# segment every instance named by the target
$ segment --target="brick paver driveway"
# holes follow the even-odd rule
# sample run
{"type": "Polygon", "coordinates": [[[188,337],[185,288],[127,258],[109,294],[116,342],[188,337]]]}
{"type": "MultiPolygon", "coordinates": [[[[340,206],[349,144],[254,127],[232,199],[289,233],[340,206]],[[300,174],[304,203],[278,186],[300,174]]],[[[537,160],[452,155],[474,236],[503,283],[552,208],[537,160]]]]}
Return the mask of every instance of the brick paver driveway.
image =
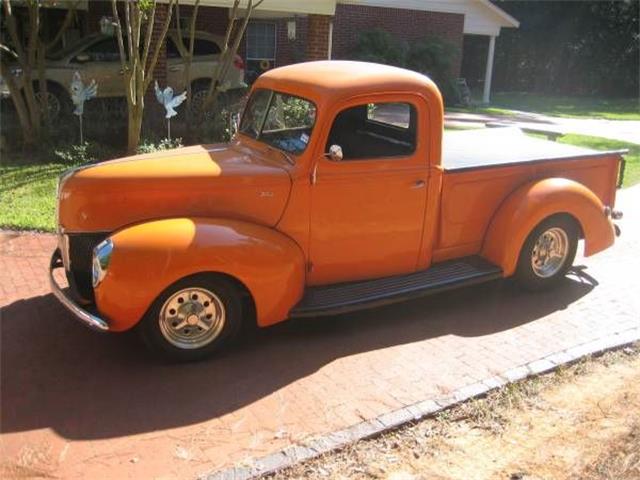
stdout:
{"type": "Polygon", "coordinates": [[[624,209],[623,236],[614,248],[591,259],[577,261],[587,266],[581,275],[569,278],[554,292],[537,294],[521,293],[508,280],[353,315],[293,322],[264,331],[216,360],[190,365],[161,365],[154,363],[131,335],[98,335],[75,323],[47,291],[46,268],[54,237],[43,235],[3,235],[0,245],[1,357],[1,383],[3,468],[15,474],[50,474],[65,478],[187,478],[266,454],[312,436],[336,430],[410,404],[435,397],[546,356],[612,334],[640,327],[640,292],[638,284],[640,233],[640,187],[621,192],[619,205],[624,209]]]}

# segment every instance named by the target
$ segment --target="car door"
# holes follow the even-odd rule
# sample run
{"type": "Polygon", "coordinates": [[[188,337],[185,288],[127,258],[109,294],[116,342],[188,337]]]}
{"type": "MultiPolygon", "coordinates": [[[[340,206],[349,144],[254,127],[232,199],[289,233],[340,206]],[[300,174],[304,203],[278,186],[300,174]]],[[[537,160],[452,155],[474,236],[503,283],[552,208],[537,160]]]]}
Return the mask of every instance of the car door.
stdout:
{"type": "Polygon", "coordinates": [[[84,81],[89,82],[95,79],[98,85],[98,97],[120,97],[124,96],[124,87],[119,50],[116,37],[106,37],[98,40],[87,47],[82,51],[77,53],[70,61],[72,67],[80,72],[84,81]]]}
{"type": "MultiPolygon", "coordinates": [[[[182,52],[178,44],[174,35],[168,35],[166,39],[167,71],[167,85],[172,87],[177,94],[181,93],[186,89],[185,76],[185,61],[183,57],[186,52],[182,52]]],[[[185,44],[188,48],[188,37],[185,44]]]]}
{"type": "Polygon", "coordinates": [[[387,276],[415,271],[422,239],[428,182],[427,109],[421,97],[410,95],[384,95],[365,101],[354,100],[335,113],[331,129],[324,133],[326,152],[334,145],[341,146],[343,154],[342,160],[331,159],[324,155],[318,155],[317,163],[313,166],[310,215],[310,249],[309,284],[315,285],[387,276]]]}

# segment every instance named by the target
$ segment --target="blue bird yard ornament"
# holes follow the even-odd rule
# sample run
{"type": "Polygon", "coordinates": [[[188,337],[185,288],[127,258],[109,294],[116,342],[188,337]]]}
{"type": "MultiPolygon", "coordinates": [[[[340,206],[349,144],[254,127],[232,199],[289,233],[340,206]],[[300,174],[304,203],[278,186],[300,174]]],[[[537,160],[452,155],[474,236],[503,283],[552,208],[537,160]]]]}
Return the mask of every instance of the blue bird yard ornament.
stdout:
{"type": "Polygon", "coordinates": [[[82,144],[83,142],[83,121],[84,105],[85,101],[89,100],[97,96],[98,87],[97,82],[93,79],[87,86],[83,82],[80,74],[77,70],[73,76],[70,86],[71,94],[71,98],[75,108],[73,113],[79,117],[80,125],[80,138],[82,144]]]}
{"type": "Polygon", "coordinates": [[[175,109],[185,101],[187,97],[187,93],[186,91],[174,97],[174,90],[169,85],[163,90],[160,89],[157,81],[155,81],[155,92],[157,100],[165,108],[166,112],[165,118],[167,119],[168,131],[168,138],[171,138],[170,127],[170,119],[178,114],[175,109]]]}

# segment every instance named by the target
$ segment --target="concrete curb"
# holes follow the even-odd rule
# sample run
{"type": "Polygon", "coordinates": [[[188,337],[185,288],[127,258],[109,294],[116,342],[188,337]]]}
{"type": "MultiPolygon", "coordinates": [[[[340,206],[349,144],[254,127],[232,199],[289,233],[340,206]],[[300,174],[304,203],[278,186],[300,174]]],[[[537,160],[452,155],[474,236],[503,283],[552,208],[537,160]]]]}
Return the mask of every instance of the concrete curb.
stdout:
{"type": "Polygon", "coordinates": [[[201,475],[197,480],[251,480],[282,470],[296,464],[343,448],[352,443],[379,435],[432,415],[442,410],[447,409],[472,398],[484,395],[493,390],[523,379],[551,371],[563,365],[572,363],[588,355],[603,353],[609,350],[626,346],[640,340],[640,326],[629,329],[554,353],[542,358],[508,370],[501,374],[463,387],[450,394],[416,403],[381,415],[373,419],[365,421],[335,432],[313,438],[303,444],[292,445],[270,455],[252,461],[250,465],[235,466],[224,470],[201,475]]]}

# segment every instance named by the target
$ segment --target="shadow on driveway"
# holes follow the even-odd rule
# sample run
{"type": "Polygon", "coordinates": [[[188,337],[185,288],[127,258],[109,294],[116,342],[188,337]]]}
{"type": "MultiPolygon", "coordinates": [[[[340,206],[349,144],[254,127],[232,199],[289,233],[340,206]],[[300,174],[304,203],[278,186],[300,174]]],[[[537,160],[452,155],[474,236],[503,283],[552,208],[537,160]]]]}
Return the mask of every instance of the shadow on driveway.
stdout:
{"type": "Polygon", "coordinates": [[[196,364],[166,365],[156,363],[132,334],[102,335],[91,332],[75,322],[50,294],[13,303],[1,310],[1,380],[2,430],[6,433],[48,428],[67,439],[102,439],[183,426],[212,419],[237,410],[312,373],[336,359],[364,352],[450,335],[476,337],[504,331],[536,320],[565,307],[588,293],[594,284],[567,279],[553,292],[534,294],[518,291],[509,281],[500,281],[400,304],[343,316],[292,321],[260,332],[216,358],[196,364]]]}

